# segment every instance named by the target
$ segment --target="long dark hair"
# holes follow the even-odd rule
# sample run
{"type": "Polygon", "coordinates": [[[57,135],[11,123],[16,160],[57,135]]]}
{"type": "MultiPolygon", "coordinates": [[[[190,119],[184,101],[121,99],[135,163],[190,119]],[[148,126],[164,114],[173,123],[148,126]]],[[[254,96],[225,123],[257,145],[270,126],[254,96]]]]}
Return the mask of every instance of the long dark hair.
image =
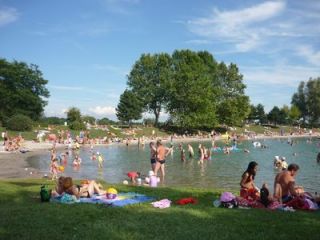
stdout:
{"type": "Polygon", "coordinates": [[[247,173],[251,176],[252,176],[252,179],[254,179],[256,174],[254,170],[254,169],[258,164],[257,162],[253,161],[249,163],[247,169],[243,174],[243,175],[247,173]]]}

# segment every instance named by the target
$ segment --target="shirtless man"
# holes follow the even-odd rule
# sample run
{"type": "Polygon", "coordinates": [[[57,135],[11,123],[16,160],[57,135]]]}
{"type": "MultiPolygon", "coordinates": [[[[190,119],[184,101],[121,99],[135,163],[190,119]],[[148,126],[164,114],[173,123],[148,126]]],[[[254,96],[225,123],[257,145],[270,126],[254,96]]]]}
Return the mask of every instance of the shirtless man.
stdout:
{"type": "Polygon", "coordinates": [[[303,193],[303,188],[298,186],[295,186],[295,181],[294,177],[296,176],[299,169],[299,166],[296,164],[289,164],[288,169],[283,171],[276,175],[274,183],[274,197],[283,201],[284,203],[290,201],[294,197],[300,195],[300,193],[303,193]]]}
{"type": "Polygon", "coordinates": [[[157,144],[156,154],[157,152],[156,158],[155,175],[156,176],[159,169],[161,169],[162,177],[162,179],[164,179],[165,173],[165,160],[166,156],[171,152],[168,149],[163,146],[160,140],[158,140],[156,146],[157,144]]]}

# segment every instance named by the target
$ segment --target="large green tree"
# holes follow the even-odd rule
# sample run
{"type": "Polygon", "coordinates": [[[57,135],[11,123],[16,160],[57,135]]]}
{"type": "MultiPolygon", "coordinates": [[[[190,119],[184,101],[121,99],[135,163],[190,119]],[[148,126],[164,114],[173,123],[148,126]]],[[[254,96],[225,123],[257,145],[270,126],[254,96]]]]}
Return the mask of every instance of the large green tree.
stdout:
{"type": "Polygon", "coordinates": [[[132,120],[137,120],[141,119],[142,115],[142,112],[143,104],[136,94],[131,91],[126,89],[122,95],[120,97],[120,101],[116,109],[116,115],[117,117],[120,121],[128,123],[130,125],[132,120]]]}
{"type": "Polygon", "coordinates": [[[248,117],[250,110],[249,97],[245,95],[244,91],[246,86],[243,82],[243,75],[239,73],[239,70],[236,64],[231,63],[228,67],[223,62],[218,65],[218,86],[219,91],[218,100],[218,107],[217,111],[219,122],[229,125],[236,125],[241,124],[244,119],[248,117]]]}
{"type": "Polygon", "coordinates": [[[171,74],[171,59],[170,55],[165,53],[150,55],[152,54],[144,54],[139,58],[134,65],[128,77],[128,81],[127,83],[131,90],[140,98],[145,111],[152,112],[155,116],[155,125],[158,125],[159,117],[161,112],[165,106],[166,102],[166,96],[168,84],[171,74]]]}
{"type": "Polygon", "coordinates": [[[48,102],[44,99],[49,97],[49,92],[45,85],[49,82],[44,79],[42,74],[37,65],[32,64],[28,65],[27,63],[15,61],[9,62],[4,59],[0,59],[0,120],[3,120],[16,114],[22,114],[28,116],[34,120],[38,120],[42,115],[44,108],[48,102]]]}
{"type": "Polygon", "coordinates": [[[189,50],[183,50],[179,51],[175,51],[172,56],[173,70],[174,68],[173,77],[170,82],[168,105],[167,109],[171,116],[171,120],[178,125],[185,128],[199,128],[203,127],[208,128],[212,128],[217,122],[215,100],[215,90],[213,86],[214,77],[211,72],[216,64],[212,56],[205,52],[196,53],[189,50]]]}

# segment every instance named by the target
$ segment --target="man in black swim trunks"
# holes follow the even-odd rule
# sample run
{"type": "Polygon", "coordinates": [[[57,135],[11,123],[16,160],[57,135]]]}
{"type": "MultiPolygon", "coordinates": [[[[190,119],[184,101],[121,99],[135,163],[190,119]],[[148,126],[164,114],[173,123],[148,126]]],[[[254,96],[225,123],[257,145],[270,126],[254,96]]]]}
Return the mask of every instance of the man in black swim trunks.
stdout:
{"type": "Polygon", "coordinates": [[[156,158],[155,175],[156,176],[159,169],[161,169],[162,176],[162,180],[164,180],[165,172],[165,159],[169,152],[168,148],[166,148],[162,145],[161,140],[159,140],[157,141],[156,158]]]}

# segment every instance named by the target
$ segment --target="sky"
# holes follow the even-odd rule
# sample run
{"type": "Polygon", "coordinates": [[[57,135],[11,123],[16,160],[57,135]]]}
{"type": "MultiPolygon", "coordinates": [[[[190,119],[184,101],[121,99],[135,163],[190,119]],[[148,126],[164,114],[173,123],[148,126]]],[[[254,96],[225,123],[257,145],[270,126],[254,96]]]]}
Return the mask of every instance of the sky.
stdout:
{"type": "Polygon", "coordinates": [[[66,110],[71,107],[78,107],[83,115],[87,114],[99,118],[107,117],[116,120],[115,111],[120,96],[126,88],[127,77],[133,65],[143,53],[167,53],[172,54],[174,50],[189,49],[196,51],[208,50],[217,61],[237,64],[247,87],[245,92],[250,98],[251,105],[263,104],[267,113],[274,106],[290,105],[292,95],[297,89],[300,82],[320,76],[320,0],[289,0],[269,1],[247,0],[240,1],[232,0],[217,1],[213,0],[74,0],[0,0],[0,57],[11,61],[16,60],[38,65],[45,79],[49,81],[47,85],[50,95],[45,111],[45,116],[54,116],[65,117],[66,110]]]}

